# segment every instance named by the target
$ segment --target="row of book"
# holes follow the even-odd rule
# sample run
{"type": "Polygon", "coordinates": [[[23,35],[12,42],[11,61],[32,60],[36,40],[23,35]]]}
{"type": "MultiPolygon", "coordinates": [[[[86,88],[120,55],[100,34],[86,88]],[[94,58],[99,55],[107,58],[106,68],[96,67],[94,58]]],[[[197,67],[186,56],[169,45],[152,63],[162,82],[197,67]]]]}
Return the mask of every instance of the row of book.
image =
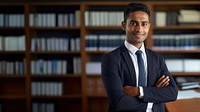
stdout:
{"type": "Polygon", "coordinates": [[[176,77],[175,80],[176,78],[176,82],[179,88],[183,90],[186,89],[191,89],[200,88],[200,77],[176,77]]]}
{"type": "Polygon", "coordinates": [[[85,39],[86,41],[86,45],[85,50],[88,51],[109,51],[114,49],[120,46],[121,46],[125,39],[125,35],[86,35],[85,39]]]}
{"type": "Polygon", "coordinates": [[[86,26],[121,26],[121,22],[123,21],[123,12],[121,11],[85,11],[84,15],[85,25],[86,26]]]}
{"type": "Polygon", "coordinates": [[[32,102],[32,112],[55,112],[55,104],[54,103],[50,103],[42,102],[38,103],[34,102],[33,104],[32,102]]]}
{"type": "Polygon", "coordinates": [[[21,35],[23,36],[0,36],[0,51],[25,51],[25,35],[21,35]]]}
{"type": "Polygon", "coordinates": [[[79,57],[74,57],[72,60],[72,62],[68,60],[45,60],[41,59],[37,60],[32,60],[31,63],[31,74],[34,75],[66,75],[68,73],[80,74],[81,72],[81,58],[79,57]]]}
{"type": "MultiPolygon", "coordinates": [[[[167,59],[165,60],[168,68],[170,72],[200,72],[200,59],[167,59]]],[[[87,62],[86,65],[86,74],[92,74],[96,75],[97,74],[101,74],[101,62],[87,62]]]]}
{"type": "Polygon", "coordinates": [[[59,19],[57,20],[58,22],[57,21],[58,27],[72,27],[76,26],[77,27],[81,25],[80,21],[81,23],[80,16],[80,10],[76,10],[75,13],[65,14],[60,14],[56,15],[59,16],[57,18],[59,19]]]}
{"type": "MultiPolygon", "coordinates": [[[[81,61],[80,57],[74,57],[73,60],[74,61],[70,64],[69,65],[67,60],[44,60],[40,59],[40,60],[31,61],[31,74],[34,75],[56,75],[54,74],[62,75],[66,75],[66,74],[71,72],[75,74],[80,74],[81,72],[81,61]]],[[[166,63],[170,72],[200,72],[200,59],[166,59],[166,63]]],[[[21,62],[17,61],[13,62],[0,61],[0,74],[17,75],[26,74],[25,67],[25,62],[21,62]]],[[[100,74],[101,72],[101,63],[99,62],[87,62],[86,65],[86,74],[100,74]]]]}
{"type": "Polygon", "coordinates": [[[159,11],[155,12],[154,20],[155,26],[161,26],[176,25],[194,24],[200,24],[200,11],[198,10],[186,9],[182,9],[176,12],[172,11],[172,12],[159,11]]]}
{"type": "Polygon", "coordinates": [[[60,27],[75,27],[80,26],[80,11],[78,10],[74,11],[76,12],[70,13],[57,13],[59,14],[55,13],[31,13],[29,16],[29,23],[32,28],[32,26],[43,27],[57,27],[55,26],[60,27]]]}
{"type": "Polygon", "coordinates": [[[165,60],[168,68],[170,72],[200,72],[200,59],[167,59],[165,60]]]}
{"type": "Polygon", "coordinates": [[[0,14],[0,27],[24,27],[24,14],[0,14]]]}
{"type": "MultiPolygon", "coordinates": [[[[75,12],[71,13],[64,14],[62,13],[31,13],[29,16],[29,22],[30,26],[47,27],[57,27],[55,26],[62,27],[69,27],[80,26],[80,10],[76,10],[75,12]]],[[[155,13],[155,17],[154,21],[156,26],[161,26],[174,25],[188,23],[200,23],[200,14],[198,10],[189,10],[183,9],[178,12],[169,12],[159,11],[155,13]]],[[[85,26],[120,26],[122,21],[123,21],[123,12],[121,11],[85,11],[85,15],[84,18],[85,22],[85,26]]],[[[24,14],[0,14],[0,27],[23,27],[24,25],[24,14]]]]}
{"type": "Polygon", "coordinates": [[[31,83],[31,95],[34,96],[62,96],[63,94],[63,83],[61,82],[48,82],[36,81],[38,82],[34,81],[32,82],[31,83]]]}
{"type": "Polygon", "coordinates": [[[184,10],[180,10],[180,15],[178,17],[178,21],[182,24],[194,24],[198,23],[199,25],[200,21],[200,11],[198,10],[192,10],[182,9],[184,10]]]}
{"type": "Polygon", "coordinates": [[[42,37],[36,37],[31,39],[31,51],[80,51],[80,37],[74,37],[76,38],[68,37],[63,38],[53,37],[48,38],[42,37]]]}
{"type": "Polygon", "coordinates": [[[173,49],[171,50],[177,49],[181,49],[190,50],[199,49],[200,45],[200,34],[170,34],[160,35],[157,34],[153,35],[153,48],[156,49],[162,50],[166,50],[173,49]]]}
{"type": "Polygon", "coordinates": [[[12,61],[14,62],[8,61],[0,61],[0,75],[25,75],[26,73],[26,68],[25,70],[26,67],[25,60],[23,61],[12,61]]]}

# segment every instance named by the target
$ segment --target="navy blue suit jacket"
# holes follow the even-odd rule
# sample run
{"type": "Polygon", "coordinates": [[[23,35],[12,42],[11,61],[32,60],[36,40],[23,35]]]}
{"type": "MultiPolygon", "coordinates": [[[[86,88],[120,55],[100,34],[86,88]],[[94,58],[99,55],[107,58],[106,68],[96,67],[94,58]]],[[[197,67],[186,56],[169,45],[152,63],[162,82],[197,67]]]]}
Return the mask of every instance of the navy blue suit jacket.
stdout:
{"type": "Polygon", "coordinates": [[[126,86],[136,86],[136,78],[134,66],[133,64],[127,48],[123,44],[122,46],[111,52],[104,55],[102,58],[101,66],[102,70],[102,77],[104,85],[108,95],[110,107],[109,105],[109,112],[113,112],[118,111],[127,112],[131,111],[132,112],[145,112],[147,107],[148,102],[152,102],[154,103],[153,108],[153,112],[164,112],[164,102],[167,102],[176,100],[177,96],[177,91],[176,84],[173,78],[170,74],[167,68],[164,60],[162,56],[148,49],[145,49],[147,57],[147,66],[148,66],[147,70],[148,74],[147,81],[147,87],[143,87],[144,92],[144,96],[142,99],[140,98],[126,95],[123,91],[123,87],[126,86]],[[155,87],[155,85],[157,81],[162,75],[166,75],[170,77],[170,82],[168,86],[167,87],[159,88],[155,87]]]}

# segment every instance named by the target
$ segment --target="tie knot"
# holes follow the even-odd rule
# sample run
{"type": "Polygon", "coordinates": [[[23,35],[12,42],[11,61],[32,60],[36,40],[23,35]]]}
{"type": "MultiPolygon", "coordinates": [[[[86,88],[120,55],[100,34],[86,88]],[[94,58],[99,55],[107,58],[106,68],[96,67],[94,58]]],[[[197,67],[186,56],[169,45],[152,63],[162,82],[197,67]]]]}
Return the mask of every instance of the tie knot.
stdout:
{"type": "Polygon", "coordinates": [[[137,50],[136,55],[141,55],[142,53],[142,51],[141,50],[137,50]]]}

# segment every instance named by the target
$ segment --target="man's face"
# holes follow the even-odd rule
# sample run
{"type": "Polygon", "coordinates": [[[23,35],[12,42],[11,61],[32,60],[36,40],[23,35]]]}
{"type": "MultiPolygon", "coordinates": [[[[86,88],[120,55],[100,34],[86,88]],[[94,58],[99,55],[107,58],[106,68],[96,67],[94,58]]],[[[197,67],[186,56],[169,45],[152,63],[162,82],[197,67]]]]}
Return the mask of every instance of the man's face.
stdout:
{"type": "Polygon", "coordinates": [[[123,22],[122,21],[122,26],[125,31],[126,31],[126,40],[133,45],[134,45],[138,48],[142,47],[141,46],[141,43],[146,39],[149,31],[150,25],[149,18],[148,14],[142,11],[136,11],[129,13],[129,16],[127,20],[123,22]]]}

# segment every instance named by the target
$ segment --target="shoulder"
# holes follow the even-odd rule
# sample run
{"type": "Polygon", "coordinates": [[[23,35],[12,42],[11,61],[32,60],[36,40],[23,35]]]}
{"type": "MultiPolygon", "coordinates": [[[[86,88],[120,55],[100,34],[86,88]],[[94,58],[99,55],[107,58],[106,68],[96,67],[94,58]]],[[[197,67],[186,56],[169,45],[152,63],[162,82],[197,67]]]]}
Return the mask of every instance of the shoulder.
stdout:
{"type": "Polygon", "coordinates": [[[147,48],[145,49],[147,54],[154,55],[159,55],[161,54],[154,52],[156,51],[153,51],[150,49],[147,48]]]}
{"type": "Polygon", "coordinates": [[[152,59],[156,59],[163,60],[164,59],[162,55],[156,52],[149,49],[146,49],[146,53],[147,57],[151,58],[152,59]]]}
{"type": "Polygon", "coordinates": [[[107,53],[102,56],[102,59],[106,59],[115,60],[119,60],[119,59],[121,56],[121,54],[125,48],[124,47],[123,45],[115,49],[114,50],[107,53]]]}

